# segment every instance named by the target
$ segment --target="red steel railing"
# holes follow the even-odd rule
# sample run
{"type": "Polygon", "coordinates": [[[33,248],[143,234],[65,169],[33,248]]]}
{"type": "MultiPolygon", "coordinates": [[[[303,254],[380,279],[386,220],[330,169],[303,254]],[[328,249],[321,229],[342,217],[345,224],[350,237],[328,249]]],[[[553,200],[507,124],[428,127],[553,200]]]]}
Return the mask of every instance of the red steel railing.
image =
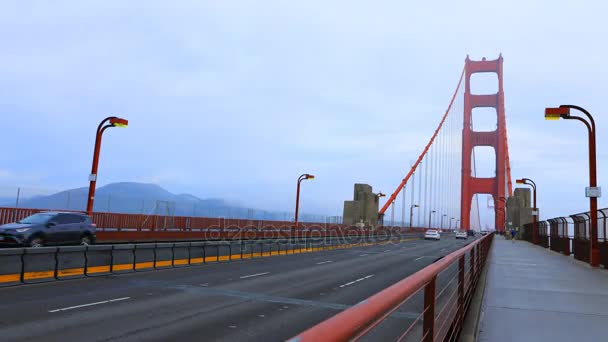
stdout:
{"type": "MultiPolygon", "coordinates": [[[[333,224],[301,222],[296,232],[292,222],[286,221],[276,221],[241,219],[196,217],[152,215],[94,212],[91,219],[97,226],[97,241],[102,242],[170,241],[191,240],[242,239],[288,238],[293,236],[306,237],[316,237],[358,235],[376,235],[383,234],[388,236],[408,232],[424,232],[424,228],[379,227],[374,230],[357,228],[341,224],[333,224]]],[[[15,222],[25,217],[45,210],[41,209],[0,207],[0,224],[15,222]]]]}
{"type": "Polygon", "coordinates": [[[451,341],[456,340],[461,329],[464,318],[472,297],[493,240],[494,234],[489,234],[454,252],[395,284],[303,332],[290,340],[302,342],[331,341],[345,341],[358,340],[369,334],[381,334],[381,338],[376,335],[369,335],[374,339],[402,341],[406,339],[420,341],[451,341]],[[399,316],[399,310],[407,306],[410,301],[415,302],[422,299],[423,305],[420,311],[409,325],[398,325],[403,328],[397,333],[383,334],[379,331],[387,327],[383,325],[391,315],[399,316]],[[417,298],[420,293],[423,298],[417,298]],[[438,286],[442,287],[437,291],[438,286]]]}

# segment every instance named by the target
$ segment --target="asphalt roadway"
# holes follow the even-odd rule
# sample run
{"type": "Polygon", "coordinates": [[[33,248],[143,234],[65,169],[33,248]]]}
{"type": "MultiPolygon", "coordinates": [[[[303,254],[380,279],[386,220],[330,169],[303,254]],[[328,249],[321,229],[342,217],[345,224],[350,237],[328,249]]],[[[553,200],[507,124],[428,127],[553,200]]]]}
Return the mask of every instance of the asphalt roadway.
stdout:
{"type": "MultiPolygon", "coordinates": [[[[449,253],[472,241],[455,240],[453,234],[443,234],[441,241],[414,240],[398,243],[230,262],[223,262],[198,266],[20,286],[0,289],[0,339],[10,341],[282,341],[395,283],[449,253]]],[[[413,303],[408,307],[403,307],[397,315],[403,319],[387,325],[386,333],[378,332],[377,338],[393,337],[404,329],[404,322],[413,320],[420,311],[422,305],[413,303]]],[[[438,291],[448,281],[438,277],[438,291]]]]}

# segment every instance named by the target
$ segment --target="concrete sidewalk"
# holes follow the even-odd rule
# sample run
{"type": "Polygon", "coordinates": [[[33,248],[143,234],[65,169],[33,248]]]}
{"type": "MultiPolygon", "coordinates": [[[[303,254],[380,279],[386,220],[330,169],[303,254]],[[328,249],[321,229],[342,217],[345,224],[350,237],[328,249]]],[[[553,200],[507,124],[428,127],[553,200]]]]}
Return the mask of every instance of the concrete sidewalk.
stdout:
{"type": "Polygon", "coordinates": [[[608,270],[594,269],[573,259],[523,241],[510,242],[497,235],[490,252],[486,286],[479,323],[478,341],[489,342],[514,341],[565,341],[569,342],[598,341],[608,341],[608,270]]]}

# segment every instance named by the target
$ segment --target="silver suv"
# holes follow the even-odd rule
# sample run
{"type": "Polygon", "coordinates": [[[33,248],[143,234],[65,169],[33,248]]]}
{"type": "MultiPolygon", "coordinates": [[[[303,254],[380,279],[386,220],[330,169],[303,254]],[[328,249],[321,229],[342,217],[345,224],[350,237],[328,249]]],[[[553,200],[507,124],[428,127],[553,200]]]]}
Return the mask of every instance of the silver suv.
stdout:
{"type": "Polygon", "coordinates": [[[0,226],[0,245],[35,247],[41,247],[47,245],[53,245],[74,244],[89,245],[95,243],[96,225],[92,223],[90,217],[84,213],[66,212],[42,212],[27,217],[15,223],[6,224],[0,226]]]}

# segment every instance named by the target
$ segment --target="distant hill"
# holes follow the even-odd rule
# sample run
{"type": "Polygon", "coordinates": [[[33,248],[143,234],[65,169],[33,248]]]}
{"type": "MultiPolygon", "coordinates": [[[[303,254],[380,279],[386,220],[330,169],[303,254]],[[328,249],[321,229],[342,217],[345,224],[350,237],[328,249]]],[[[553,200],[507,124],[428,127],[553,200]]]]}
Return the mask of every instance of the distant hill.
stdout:
{"type": "MultiPolygon", "coordinates": [[[[221,199],[214,198],[202,199],[190,194],[174,194],[155,184],[128,182],[120,182],[106,185],[96,189],[94,211],[101,212],[107,212],[168,215],[179,216],[195,216],[274,220],[288,220],[292,219],[292,214],[281,212],[270,212],[234,206],[221,199]]],[[[88,191],[88,187],[83,187],[63,191],[47,196],[39,196],[20,200],[19,207],[26,208],[61,210],[85,210],[88,191]]],[[[14,207],[14,199],[0,199],[0,206],[14,207]]],[[[306,222],[306,215],[302,215],[302,220],[306,222]]]]}

